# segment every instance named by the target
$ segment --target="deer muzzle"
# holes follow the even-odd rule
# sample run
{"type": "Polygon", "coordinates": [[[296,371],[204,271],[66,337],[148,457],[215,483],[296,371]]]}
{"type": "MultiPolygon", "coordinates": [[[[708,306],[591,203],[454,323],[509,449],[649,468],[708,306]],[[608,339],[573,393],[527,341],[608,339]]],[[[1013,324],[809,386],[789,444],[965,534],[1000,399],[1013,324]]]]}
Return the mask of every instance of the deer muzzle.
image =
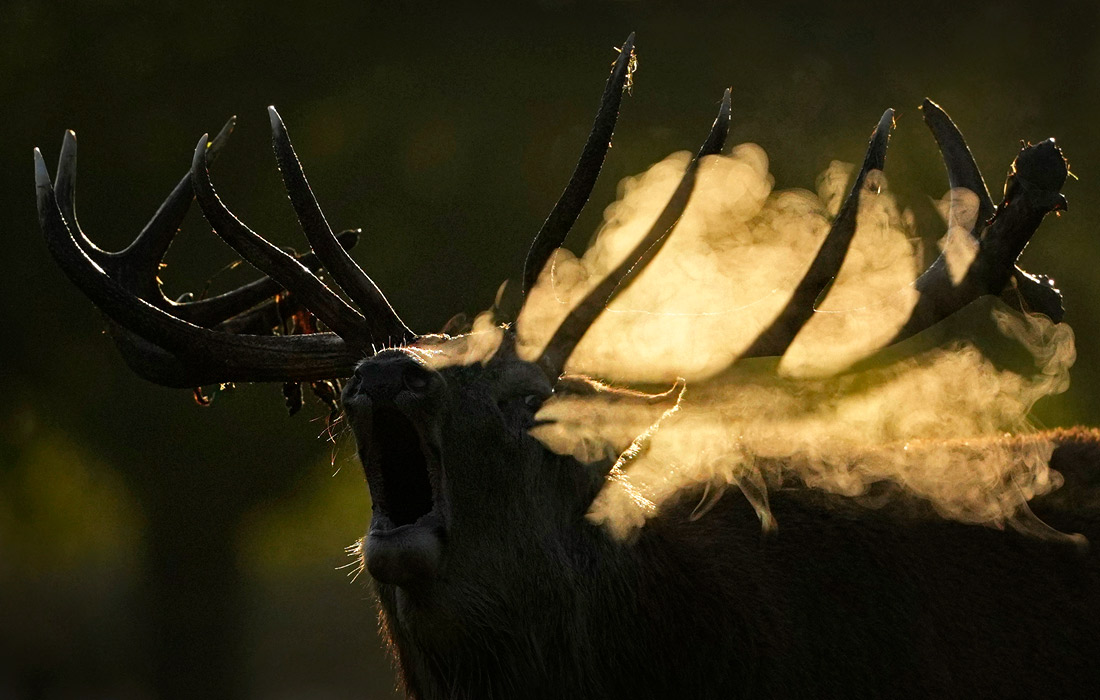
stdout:
{"type": "Polygon", "coordinates": [[[344,409],[357,440],[359,453],[372,498],[372,518],[364,549],[367,569],[379,583],[411,588],[435,578],[441,565],[444,545],[446,509],[442,486],[443,469],[439,431],[446,382],[439,373],[425,366],[413,356],[403,350],[387,350],[360,363],[343,392],[344,409]]]}

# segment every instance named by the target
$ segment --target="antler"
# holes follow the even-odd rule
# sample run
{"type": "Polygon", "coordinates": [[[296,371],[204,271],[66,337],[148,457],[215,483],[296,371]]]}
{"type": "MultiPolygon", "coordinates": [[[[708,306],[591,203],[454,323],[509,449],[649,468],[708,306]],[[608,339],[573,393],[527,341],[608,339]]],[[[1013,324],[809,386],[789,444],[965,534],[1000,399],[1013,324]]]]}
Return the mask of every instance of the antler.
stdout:
{"type": "MultiPolygon", "coordinates": [[[[940,147],[949,177],[949,186],[953,189],[962,188],[975,194],[978,198],[978,211],[969,235],[976,240],[980,240],[983,229],[988,226],[997,209],[990,196],[983,177],[959,129],[943,109],[927,97],[921,105],[923,117],[940,147]]],[[[1061,296],[1050,278],[1043,275],[1031,275],[1015,265],[1010,286],[1017,290],[1026,309],[1042,312],[1057,323],[1061,321],[1064,315],[1061,296]]],[[[956,220],[954,210],[956,199],[952,198],[948,221],[956,220]]]]}
{"type": "Polygon", "coordinates": [[[357,232],[332,233],[318,207],[277,114],[272,110],[273,140],[287,190],[315,251],[298,257],[288,255],[247,228],[219,200],[210,182],[207,166],[223,146],[233,126],[232,118],[212,141],[204,135],[197,148],[190,173],[181,180],[134,242],[123,251],[110,253],[95,246],[80,229],[75,211],[76,139],[72,131],[66,133],[55,182],[51,184],[42,154],[35,148],[37,200],[41,227],[52,255],[69,278],[114,322],[112,333],[127,363],[140,375],[158,384],[179,387],[238,381],[310,381],[347,376],[373,345],[406,342],[414,337],[370,280],[345,253],[357,240],[357,232]],[[164,297],[156,276],[161,261],[196,193],[204,214],[216,232],[267,277],[211,299],[176,303],[164,297]],[[290,336],[271,336],[280,316],[284,318],[304,308],[334,331],[290,336]],[[323,264],[367,315],[352,309],[314,274],[323,264]]]}
{"type": "MultiPolygon", "coordinates": [[[[1022,271],[1014,264],[1047,212],[1066,209],[1066,200],[1059,192],[1068,172],[1064,158],[1052,139],[1024,147],[1012,164],[1001,207],[993,207],[983,179],[960,131],[940,107],[926,98],[922,106],[926,122],[937,141],[948,172],[950,187],[971,190],[978,198],[977,220],[968,235],[977,249],[962,273],[953,273],[949,247],[915,282],[920,296],[908,320],[888,344],[895,344],[937,323],[983,295],[1001,293],[1012,279],[1026,307],[1046,313],[1057,322],[1063,317],[1060,296],[1047,279],[1040,280],[1022,271]]],[[[873,133],[865,161],[840,212],[813,262],[784,310],[738,359],[783,355],[813,313],[815,301],[841,267],[854,231],[859,198],[869,168],[882,169],[894,112],[888,109],[873,133]]],[[[955,221],[955,197],[947,220],[955,221]]]]}
{"type": "Polygon", "coordinates": [[[565,189],[533,241],[524,265],[522,289],[524,296],[530,291],[553,251],[561,246],[591,194],[610,144],[617,118],[624,88],[636,64],[634,52],[634,33],[631,33],[621,49],[605,87],[595,121],[578,163],[565,189]]]}
{"type": "MultiPolygon", "coordinates": [[[[311,381],[347,376],[359,359],[378,345],[405,344],[416,339],[376,286],[346,251],[358,240],[356,230],[334,235],[313,195],[278,112],[269,107],[275,153],[288,195],[313,252],[296,258],[274,246],[237,219],[217,197],[207,168],[223,147],[235,123],[232,118],[211,141],[204,135],[195,149],[191,167],[131,245],[116,254],[101,250],[85,236],[77,220],[75,203],[76,137],[70,130],[64,137],[56,180],[51,184],[42,154],[35,148],[37,195],[40,221],[49,249],[64,272],[113,321],[112,334],[127,363],[142,376],[162,385],[185,387],[236,381],[311,381]],[[266,277],[211,299],[172,301],[163,296],[157,276],[160,263],[194,198],[215,232],[266,277]],[[284,319],[305,312],[304,335],[272,335],[284,319]],[[323,266],[358,309],[352,307],[315,275],[323,266]],[[331,332],[312,332],[314,314],[331,332]]],[[[961,272],[946,250],[915,283],[920,298],[893,343],[920,332],[980,296],[1014,290],[1023,308],[1042,311],[1058,322],[1062,317],[1061,297],[1048,278],[1031,276],[1014,263],[1046,213],[1067,208],[1060,191],[1069,170],[1053,139],[1024,147],[1013,163],[1002,204],[994,208],[981,175],[959,130],[941,108],[925,99],[923,115],[941,149],[952,189],[968,189],[978,197],[977,218],[967,237],[974,253],[961,272]]],[[[730,90],[726,91],[712,129],[663,211],[633,251],[564,318],[537,361],[552,379],[558,379],[571,353],[603,310],[658,253],[691,198],[700,158],[722,149],[730,121],[730,90]]],[[[814,305],[841,267],[855,231],[859,200],[869,172],[883,168],[894,112],[887,109],[873,132],[864,162],[824,242],[784,309],[738,359],[784,354],[814,312],[814,305]]],[[[532,244],[524,268],[523,293],[529,292],[553,251],[561,245],[591,193],[609,146],[624,88],[635,66],[633,33],[625,41],[604,90],[595,122],[571,179],[532,244]]]]}
{"type": "MultiPolygon", "coordinates": [[[[961,133],[940,106],[926,99],[922,107],[926,122],[939,145],[952,188],[970,189],[978,198],[977,220],[967,235],[976,251],[961,273],[951,274],[952,263],[947,250],[917,279],[918,301],[906,322],[889,344],[897,343],[937,323],[983,295],[1003,293],[1007,285],[1017,293],[1020,305],[1026,310],[1041,311],[1058,323],[1062,318],[1061,296],[1048,278],[1031,276],[1014,263],[1047,213],[1066,209],[1066,199],[1059,193],[1068,173],[1067,165],[1053,139],[1024,147],[1013,163],[1002,204],[994,208],[979,171],[961,133]]],[[[751,357],[783,356],[815,311],[815,303],[836,276],[848,252],[855,230],[860,198],[870,171],[883,169],[890,135],[894,126],[894,110],[886,110],[873,131],[861,169],[818,252],[781,312],[732,364],[751,357]]],[[[729,90],[707,142],[687,169],[677,189],[649,232],[628,256],[565,317],[537,361],[552,378],[557,378],[583,335],[610,302],[658,252],[686,206],[693,187],[698,158],[721,149],[729,122],[729,90]]],[[[949,223],[957,219],[953,197],[949,223]]]]}
{"type": "MultiPolygon", "coordinates": [[[[258,280],[231,292],[214,297],[185,303],[178,303],[164,297],[157,277],[162,260],[193,200],[190,172],[183,177],[129,247],[115,254],[98,248],[83,232],[75,213],[75,186],[77,155],[77,140],[74,132],[68,130],[64,136],[55,184],[57,200],[64,218],[75,231],[77,241],[88,256],[126,288],[144,300],[194,324],[206,327],[211,326],[248,309],[275,295],[282,289],[269,278],[258,280]]],[[[235,125],[233,116],[210,143],[209,156],[212,162],[224,146],[235,125]]],[[[302,257],[302,263],[315,270],[320,268],[314,255],[302,257]]],[[[341,234],[347,246],[355,245],[357,234],[349,231],[341,234]]]]}
{"type": "Polygon", "coordinates": [[[553,381],[560,376],[568,359],[587,331],[611,301],[629,287],[637,272],[644,268],[659,252],[685,209],[694,188],[699,162],[705,156],[718,153],[724,145],[730,123],[731,91],[727,88],[723,96],[719,112],[705,141],[686,169],[673,195],[647,233],[621,263],[582,299],[562,321],[536,362],[553,381]]]}
{"type": "Polygon", "coordinates": [[[883,169],[889,138],[894,126],[894,109],[887,109],[873,131],[863,164],[831,228],[809,268],[793,293],[788,303],[776,318],[738,358],[763,357],[784,354],[801,329],[813,315],[815,302],[837,274],[846,256],[856,229],[856,222],[861,192],[870,171],[883,169]]]}
{"type": "Polygon", "coordinates": [[[1023,146],[1011,165],[1002,205],[994,208],[982,178],[959,130],[939,106],[927,99],[922,106],[926,120],[940,144],[952,187],[961,186],[973,190],[979,199],[978,219],[970,234],[978,248],[964,274],[952,274],[948,250],[944,251],[918,280],[916,285],[920,295],[909,319],[891,342],[898,342],[934,324],[982,295],[1001,293],[1009,283],[1015,288],[1024,309],[1042,312],[1058,323],[1064,314],[1060,294],[1049,278],[1032,276],[1014,264],[1047,213],[1067,209],[1066,199],[1060,192],[1068,174],[1067,162],[1053,139],[1023,146]]]}
{"type": "Polygon", "coordinates": [[[340,287],[363,312],[372,338],[386,339],[388,343],[402,343],[415,339],[415,334],[407,328],[378,288],[341,245],[329,226],[310,188],[282,121],[273,105],[268,108],[272,128],[274,149],[287,191],[302,228],[312,248],[340,287]]]}
{"type": "MultiPolygon", "coordinates": [[[[1061,298],[1048,279],[1032,277],[1014,264],[1047,212],[1066,209],[1066,200],[1059,192],[1068,172],[1064,158],[1052,139],[1024,147],[1013,163],[1001,207],[993,207],[983,179],[961,133],[940,106],[927,99],[922,106],[926,122],[937,141],[948,172],[950,187],[971,190],[978,198],[977,220],[968,235],[978,248],[962,273],[953,274],[948,247],[916,281],[919,297],[909,319],[887,345],[895,344],[932,326],[983,295],[1001,293],[1012,280],[1026,308],[1043,312],[1057,322],[1062,318],[1061,298]]],[[[868,170],[883,168],[894,111],[888,109],[873,132],[864,163],[827,237],[784,310],[737,359],[783,355],[814,312],[814,304],[841,267],[854,231],[860,193],[868,170]]],[[[947,219],[955,221],[954,209],[947,219]]]]}

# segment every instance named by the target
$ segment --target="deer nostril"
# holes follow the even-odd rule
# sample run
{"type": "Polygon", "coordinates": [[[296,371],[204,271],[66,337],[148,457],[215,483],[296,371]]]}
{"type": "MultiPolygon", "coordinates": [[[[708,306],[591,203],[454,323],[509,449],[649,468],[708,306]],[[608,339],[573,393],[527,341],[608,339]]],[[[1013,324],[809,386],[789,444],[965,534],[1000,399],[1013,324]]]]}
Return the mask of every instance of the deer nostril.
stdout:
{"type": "Polygon", "coordinates": [[[428,386],[429,378],[427,374],[418,368],[409,368],[404,372],[403,379],[406,388],[416,392],[422,392],[428,386]]]}

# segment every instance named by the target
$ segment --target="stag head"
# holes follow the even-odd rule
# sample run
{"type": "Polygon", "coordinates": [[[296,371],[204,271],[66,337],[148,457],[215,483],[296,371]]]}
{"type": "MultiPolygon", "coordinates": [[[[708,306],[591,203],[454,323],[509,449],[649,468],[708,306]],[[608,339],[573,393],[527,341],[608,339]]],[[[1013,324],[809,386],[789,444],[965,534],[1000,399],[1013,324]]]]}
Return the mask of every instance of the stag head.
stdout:
{"type": "MultiPolygon", "coordinates": [[[[509,643],[522,647],[534,673],[541,637],[574,634],[557,623],[563,609],[578,612],[573,588],[585,585],[587,572],[629,555],[584,516],[614,466],[613,458],[585,462],[553,452],[532,435],[545,403],[563,395],[598,391],[619,401],[666,410],[681,395],[677,387],[661,395],[612,388],[566,374],[566,365],[578,342],[603,310],[659,252],[691,198],[700,159],[722,150],[730,119],[730,90],[726,91],[714,124],[664,209],[632,252],[569,313],[533,358],[517,350],[516,327],[497,317],[459,336],[413,334],[349,253],[355,232],[334,235],[312,194],[279,114],[270,108],[275,153],[288,194],[313,252],[296,258],[265,241],[227,210],[211,184],[207,166],[224,146],[232,121],[215,137],[198,140],[191,168],[132,245],[117,254],[101,250],[83,235],[75,215],[76,139],[66,133],[56,177],[51,184],[41,153],[35,151],[39,215],[49,249],[65,273],[105,313],[122,356],[137,373],[156,383],[179,388],[229,382],[342,383],[342,404],[357,441],[373,504],[371,524],[360,553],[378,587],[384,619],[412,689],[443,688],[441,653],[481,638],[489,630],[529,630],[530,636],[509,643]],[[155,274],[193,197],[215,232],[266,277],[211,300],[173,302],[162,295],[155,274]],[[316,275],[323,268],[330,275],[328,285],[316,275]]],[[[1067,167],[1052,139],[1023,149],[1015,162],[1002,203],[995,207],[961,134],[940,107],[926,100],[922,112],[943,153],[951,186],[975,193],[980,208],[970,235],[976,245],[962,272],[946,251],[917,281],[919,299],[894,341],[901,341],[933,325],[984,294],[1007,294],[1021,307],[1061,320],[1060,297],[1049,281],[1016,268],[1015,260],[1046,213],[1066,208],[1060,193],[1067,167]]],[[[882,170],[894,114],[887,109],[873,130],[865,158],[822,246],[781,312],[737,359],[783,355],[814,312],[814,304],[835,277],[854,235],[859,201],[872,171],[882,170]]],[[[625,42],[606,85],[594,125],[573,176],[530,248],[522,276],[522,293],[529,293],[587,201],[605,156],[633,64],[633,35],[625,42]]]]}

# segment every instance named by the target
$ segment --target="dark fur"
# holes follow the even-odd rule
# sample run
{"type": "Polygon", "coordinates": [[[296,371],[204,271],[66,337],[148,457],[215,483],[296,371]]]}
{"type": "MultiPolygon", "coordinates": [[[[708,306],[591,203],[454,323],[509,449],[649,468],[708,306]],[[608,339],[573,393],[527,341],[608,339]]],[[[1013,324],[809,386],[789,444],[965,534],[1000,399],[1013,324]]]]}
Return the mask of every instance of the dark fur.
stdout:
{"type": "MultiPolygon", "coordinates": [[[[410,698],[447,698],[923,698],[1096,697],[1100,682],[1100,559],[1069,544],[921,515],[902,499],[874,511],[846,499],[800,488],[775,489],[770,499],[779,530],[764,535],[752,507],[733,489],[701,519],[689,520],[700,494],[687,493],[645,526],[633,541],[618,542],[583,518],[590,494],[578,486],[587,467],[551,453],[526,433],[532,416],[502,388],[502,361],[442,371],[447,383],[443,454],[453,516],[441,577],[409,590],[377,584],[384,634],[388,635],[410,698]]],[[[1064,489],[1032,503],[1035,513],[1063,532],[1081,532],[1100,543],[1100,432],[1077,430],[1057,432],[1053,466],[1067,476],[1064,489]]]]}

